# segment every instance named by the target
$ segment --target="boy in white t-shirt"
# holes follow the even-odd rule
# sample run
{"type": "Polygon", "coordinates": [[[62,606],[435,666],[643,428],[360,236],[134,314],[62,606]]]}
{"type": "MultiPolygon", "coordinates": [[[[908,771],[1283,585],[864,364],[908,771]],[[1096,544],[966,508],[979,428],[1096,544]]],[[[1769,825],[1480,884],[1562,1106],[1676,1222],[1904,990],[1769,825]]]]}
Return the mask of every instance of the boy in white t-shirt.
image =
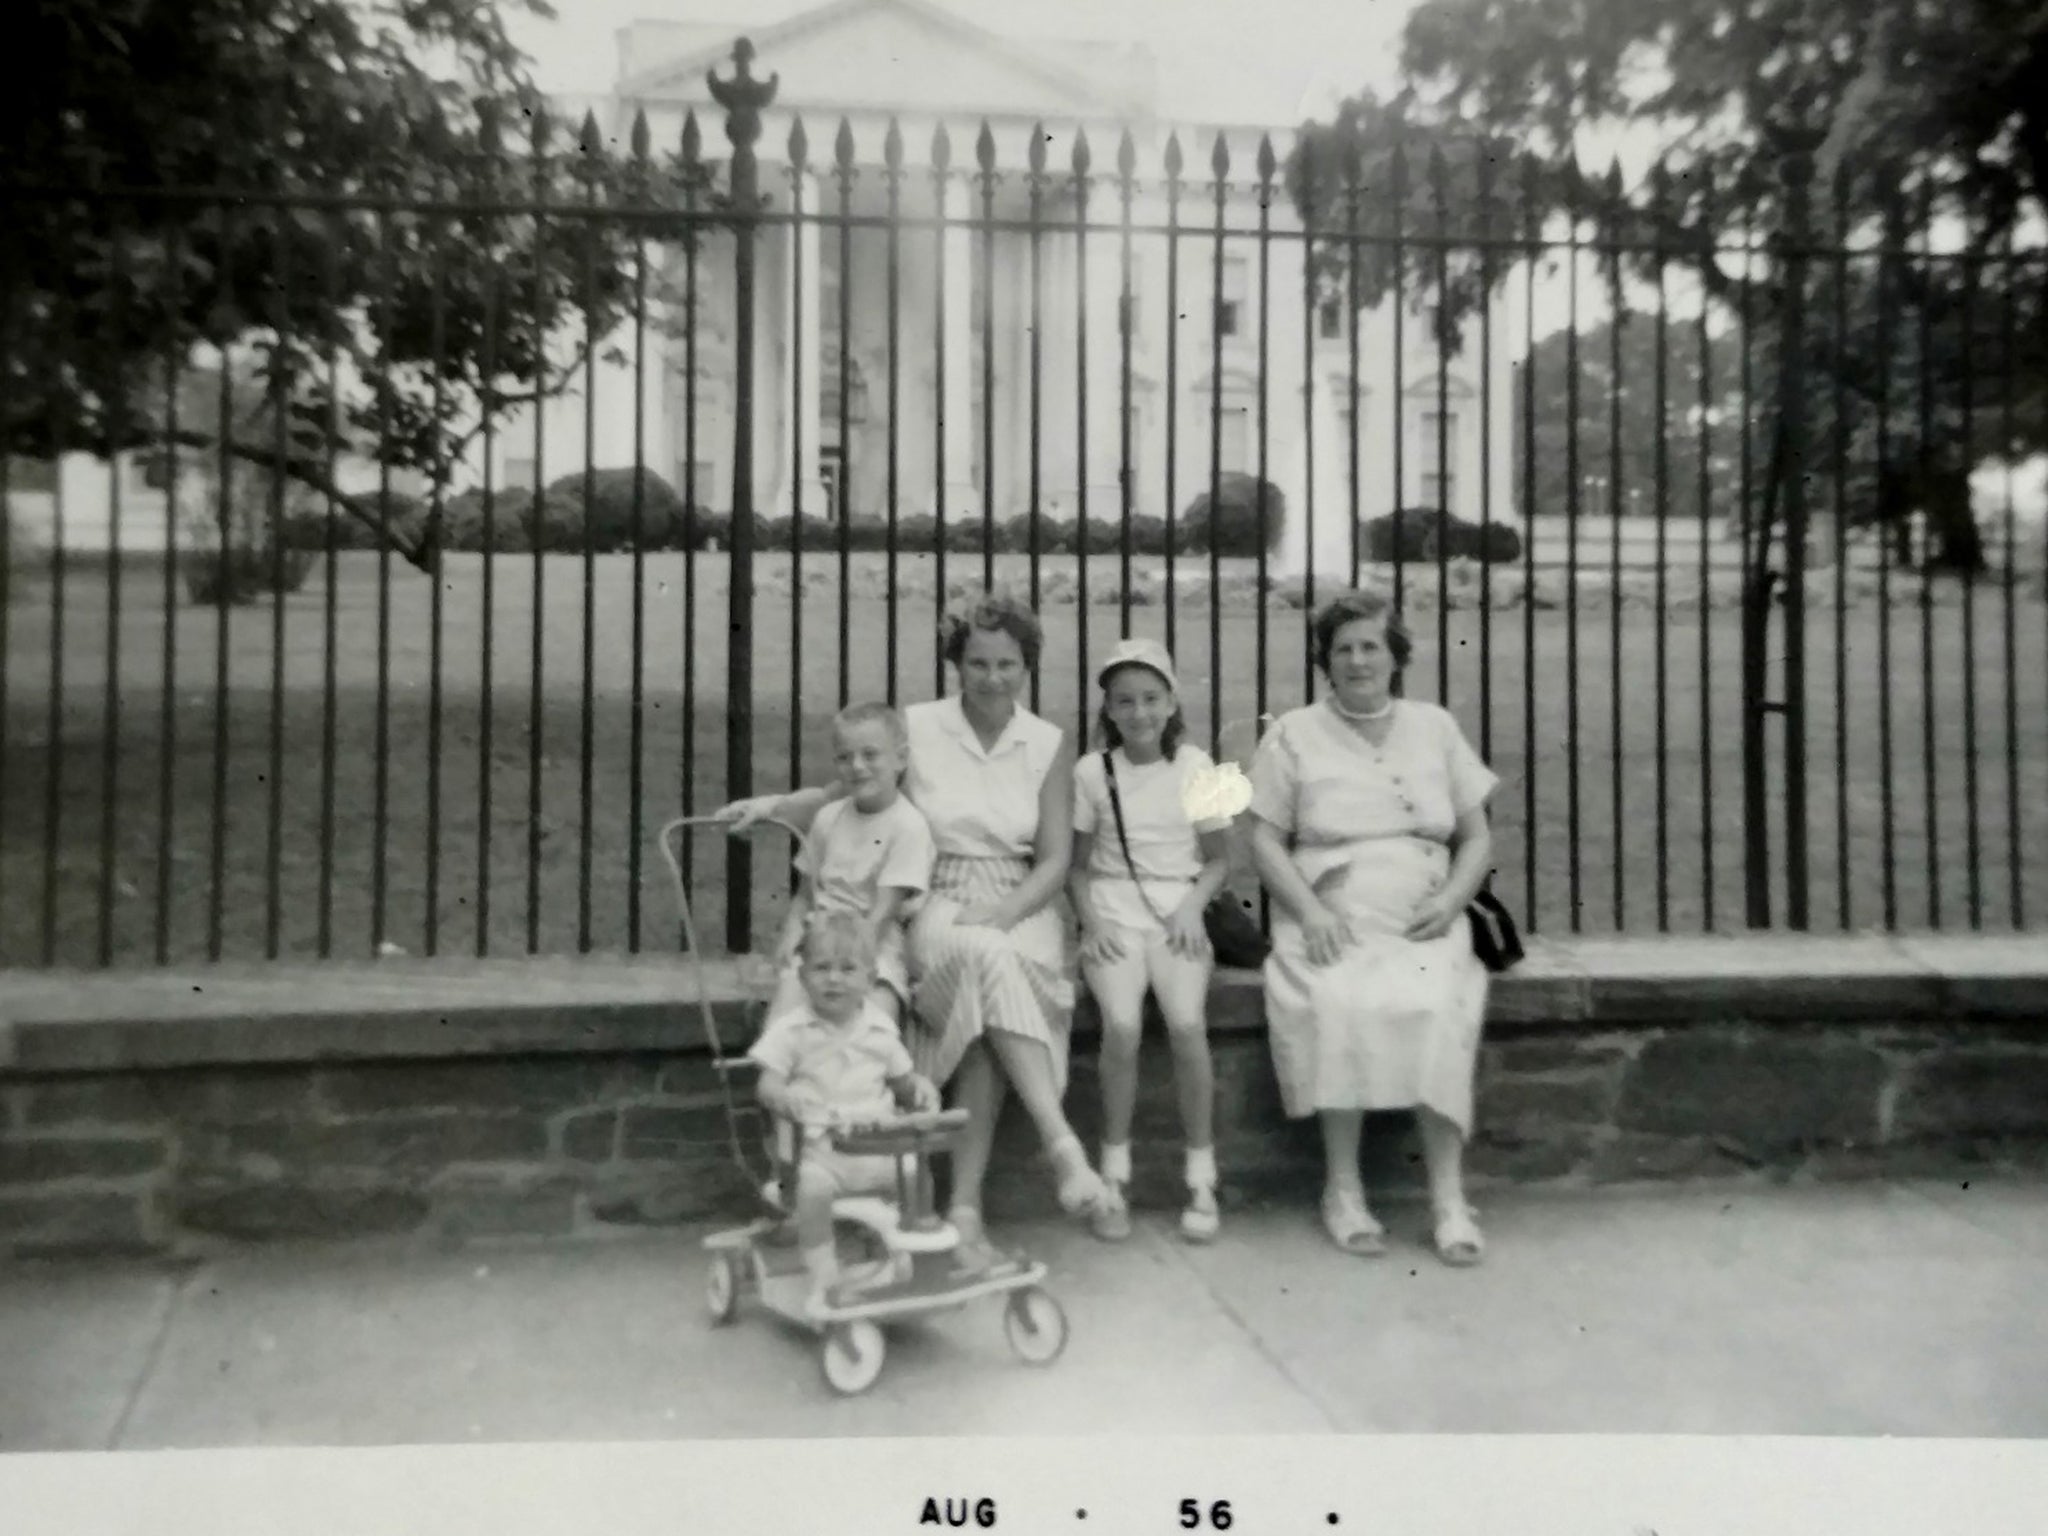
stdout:
{"type": "Polygon", "coordinates": [[[800,882],[773,955],[781,975],[767,1015],[770,1022],[802,1004],[803,994],[796,964],[806,925],[813,912],[852,912],[867,922],[876,952],[876,982],[871,1001],[897,1025],[904,1019],[911,991],[904,938],[907,919],[929,887],[936,849],[926,818],[900,792],[908,755],[907,731],[901,713],[884,703],[856,703],[842,710],[834,720],[835,766],[848,795],[822,806],[811,826],[798,865],[800,882]]]}
{"type": "Polygon", "coordinates": [[[1071,897],[1082,928],[1081,966],[1104,1029],[1099,1070],[1105,1104],[1101,1173],[1113,1196],[1094,1221],[1098,1235],[1113,1242],[1130,1234],[1125,1190],[1131,1179],[1130,1133],[1134,1116],[1143,1003],[1148,987],[1157,999],[1170,1036],[1185,1143],[1185,1177],[1190,1196],[1180,1224],[1184,1237],[1201,1242],[1215,1237],[1219,1224],[1213,1139],[1213,1071],[1206,1038],[1206,1001],[1214,963],[1203,912],[1229,876],[1229,817],[1194,819],[1189,810],[1215,798],[1204,790],[1217,769],[1206,753],[1186,741],[1172,658],[1154,641],[1126,639],[1097,674],[1104,691],[1101,726],[1110,751],[1083,756],[1076,764],[1071,897]]]}

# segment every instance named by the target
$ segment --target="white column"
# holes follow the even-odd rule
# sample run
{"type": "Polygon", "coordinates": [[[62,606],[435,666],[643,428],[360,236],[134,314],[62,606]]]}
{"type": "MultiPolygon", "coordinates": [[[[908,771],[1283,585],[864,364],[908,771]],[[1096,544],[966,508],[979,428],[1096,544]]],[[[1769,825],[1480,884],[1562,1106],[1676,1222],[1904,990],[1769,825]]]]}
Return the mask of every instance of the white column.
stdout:
{"type": "MultiPolygon", "coordinates": [[[[963,226],[947,228],[943,245],[945,295],[943,316],[945,371],[945,497],[948,522],[980,514],[980,489],[976,468],[979,425],[973,405],[975,307],[972,303],[974,261],[977,242],[974,232],[963,226]]],[[[949,223],[971,217],[971,187],[957,178],[946,183],[944,213],[949,223]]]]}
{"type": "Polygon", "coordinates": [[[821,338],[820,228],[813,220],[820,211],[818,178],[807,170],[800,177],[803,221],[790,227],[783,239],[786,262],[783,275],[783,366],[779,384],[781,396],[772,407],[780,424],[776,506],[777,516],[791,516],[796,504],[792,493],[800,489],[803,514],[808,519],[825,518],[829,508],[819,469],[821,338]],[[801,432],[801,460],[792,472],[798,428],[801,432]]]}

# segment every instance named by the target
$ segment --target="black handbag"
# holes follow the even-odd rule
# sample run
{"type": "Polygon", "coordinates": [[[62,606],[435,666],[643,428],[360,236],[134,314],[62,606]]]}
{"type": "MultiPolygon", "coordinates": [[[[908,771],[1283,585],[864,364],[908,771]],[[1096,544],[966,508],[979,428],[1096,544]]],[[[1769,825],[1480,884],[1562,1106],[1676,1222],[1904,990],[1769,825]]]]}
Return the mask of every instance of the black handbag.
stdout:
{"type": "MultiPolygon", "coordinates": [[[[1263,965],[1271,950],[1269,941],[1245,905],[1228,891],[1221,891],[1206,905],[1203,916],[1206,933],[1217,964],[1232,969],[1257,969],[1263,965]]],[[[1112,755],[1107,750],[1101,755],[1119,843],[1126,865],[1144,903],[1156,919],[1161,917],[1145,894],[1129,848],[1112,755]]]]}
{"type": "Polygon", "coordinates": [[[1505,972],[1525,957],[1525,950],[1508,907],[1492,892],[1490,875],[1467,908],[1472,936],[1473,951],[1490,973],[1505,972]]]}

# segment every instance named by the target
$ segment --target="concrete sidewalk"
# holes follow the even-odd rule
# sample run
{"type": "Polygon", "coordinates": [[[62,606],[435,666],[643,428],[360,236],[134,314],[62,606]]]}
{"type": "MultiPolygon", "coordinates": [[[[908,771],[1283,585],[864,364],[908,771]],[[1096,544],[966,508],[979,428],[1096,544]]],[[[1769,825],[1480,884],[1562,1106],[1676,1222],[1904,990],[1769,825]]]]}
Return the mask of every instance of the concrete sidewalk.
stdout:
{"type": "Polygon", "coordinates": [[[1351,1260],[1329,1247],[1306,1210],[1237,1213],[1214,1248],[1187,1248],[1157,1219],[1121,1249],[1051,1226],[1001,1234],[1048,1259],[1074,1331],[1068,1353],[1048,1371],[1012,1359],[993,1302],[894,1332],[882,1381],[863,1399],[837,1400],[822,1383],[810,1341],[756,1312],[724,1331],[706,1325],[696,1230],[612,1243],[463,1249],[306,1247],[249,1252],[188,1267],[22,1265],[0,1271],[0,1451],[765,1436],[1396,1432],[1503,1432],[2048,1436],[2048,1184],[2007,1183],[1701,1187],[1570,1195],[1502,1194],[1485,1212],[1493,1252],[1478,1271],[1448,1271],[1421,1247],[1422,1211],[1390,1206],[1394,1250],[1381,1261],[1351,1260]]]}

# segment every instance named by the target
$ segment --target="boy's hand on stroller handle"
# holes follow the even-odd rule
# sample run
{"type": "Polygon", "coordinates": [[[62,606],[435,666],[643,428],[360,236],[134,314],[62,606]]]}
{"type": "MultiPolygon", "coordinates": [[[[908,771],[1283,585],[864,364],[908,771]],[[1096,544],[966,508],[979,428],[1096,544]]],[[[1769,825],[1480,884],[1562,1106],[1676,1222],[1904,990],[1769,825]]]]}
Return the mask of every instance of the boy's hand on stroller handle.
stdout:
{"type": "Polygon", "coordinates": [[[713,813],[713,819],[724,824],[733,835],[747,831],[760,822],[774,817],[782,799],[779,795],[770,794],[741,799],[729,803],[713,813]]]}

